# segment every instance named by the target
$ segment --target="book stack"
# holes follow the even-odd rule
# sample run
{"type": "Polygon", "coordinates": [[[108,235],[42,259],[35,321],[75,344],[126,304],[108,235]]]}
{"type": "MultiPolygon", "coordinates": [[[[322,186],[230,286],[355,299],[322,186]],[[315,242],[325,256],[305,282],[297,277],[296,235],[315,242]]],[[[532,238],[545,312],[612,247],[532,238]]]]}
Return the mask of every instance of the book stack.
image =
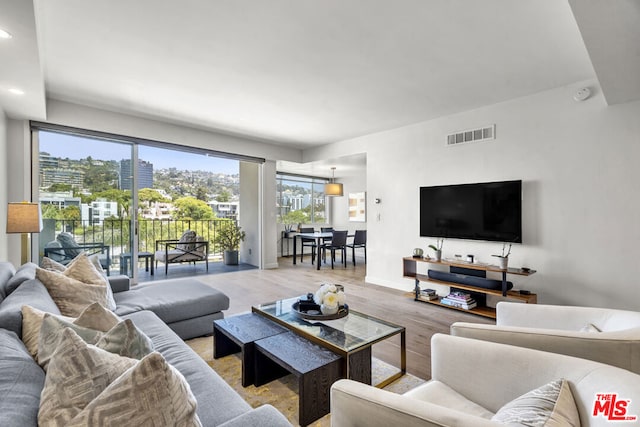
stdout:
{"type": "Polygon", "coordinates": [[[421,290],[421,297],[430,301],[432,300],[436,300],[439,298],[434,289],[425,289],[421,290]]]}
{"type": "Polygon", "coordinates": [[[445,297],[440,300],[440,303],[450,306],[467,310],[477,307],[476,301],[472,298],[470,294],[462,292],[456,291],[450,293],[445,297]]]}

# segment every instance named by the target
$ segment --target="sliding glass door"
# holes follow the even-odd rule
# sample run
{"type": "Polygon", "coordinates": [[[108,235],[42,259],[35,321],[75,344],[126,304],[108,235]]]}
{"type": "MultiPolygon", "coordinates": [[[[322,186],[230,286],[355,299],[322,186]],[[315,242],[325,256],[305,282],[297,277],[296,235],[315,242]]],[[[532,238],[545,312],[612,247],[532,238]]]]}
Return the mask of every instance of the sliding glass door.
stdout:
{"type": "Polygon", "coordinates": [[[135,279],[136,269],[130,266],[136,265],[135,216],[137,200],[134,196],[135,181],[133,167],[136,148],[133,144],[49,131],[38,131],[37,135],[38,155],[38,187],[44,227],[39,236],[41,254],[65,265],[80,252],[97,255],[103,268],[110,274],[115,272],[129,275],[135,279]]]}

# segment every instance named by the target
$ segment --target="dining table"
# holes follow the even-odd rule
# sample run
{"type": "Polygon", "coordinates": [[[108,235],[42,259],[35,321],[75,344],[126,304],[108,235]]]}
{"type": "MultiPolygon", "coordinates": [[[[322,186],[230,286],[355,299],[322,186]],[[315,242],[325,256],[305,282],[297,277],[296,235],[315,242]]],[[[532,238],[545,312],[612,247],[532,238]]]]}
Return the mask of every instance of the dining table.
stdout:
{"type": "MultiPolygon", "coordinates": [[[[322,242],[322,240],[327,238],[330,239],[334,236],[332,232],[315,232],[313,233],[296,233],[293,237],[293,264],[296,265],[297,243],[298,239],[306,238],[307,239],[315,239],[316,241],[317,257],[316,255],[317,265],[317,270],[320,270],[322,258],[320,255],[320,249],[322,242]]],[[[352,237],[355,235],[351,234],[346,237],[352,237]]]]}

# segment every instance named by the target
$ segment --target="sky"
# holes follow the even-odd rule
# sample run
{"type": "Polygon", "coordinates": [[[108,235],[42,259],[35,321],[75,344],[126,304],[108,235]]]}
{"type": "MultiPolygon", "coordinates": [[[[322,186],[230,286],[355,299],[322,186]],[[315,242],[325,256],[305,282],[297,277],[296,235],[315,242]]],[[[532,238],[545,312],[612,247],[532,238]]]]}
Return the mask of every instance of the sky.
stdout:
{"type": "MultiPolygon", "coordinates": [[[[94,159],[103,160],[119,160],[131,158],[131,148],[129,144],[109,142],[95,139],[43,131],[39,131],[40,152],[46,152],[55,157],[75,159],[83,159],[90,156],[94,159]]],[[[140,145],[138,157],[153,164],[154,170],[174,167],[180,170],[200,170],[230,174],[239,174],[239,161],[201,155],[173,150],[162,149],[140,145]]]]}

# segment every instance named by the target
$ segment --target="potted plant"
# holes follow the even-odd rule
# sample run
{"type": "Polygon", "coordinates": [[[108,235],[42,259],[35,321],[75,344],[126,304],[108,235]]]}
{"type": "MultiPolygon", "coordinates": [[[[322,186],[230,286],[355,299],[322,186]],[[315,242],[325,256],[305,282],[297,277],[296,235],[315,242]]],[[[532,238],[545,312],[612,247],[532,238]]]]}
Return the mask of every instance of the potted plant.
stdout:
{"type": "Polygon", "coordinates": [[[440,238],[436,240],[436,245],[429,245],[428,247],[432,249],[434,252],[436,261],[441,261],[443,242],[444,242],[444,238],[440,238]]]}
{"type": "Polygon", "coordinates": [[[499,265],[500,269],[506,270],[508,267],[508,258],[510,254],[511,250],[512,244],[509,244],[508,249],[506,247],[506,243],[503,243],[502,251],[501,255],[491,255],[498,258],[499,260],[499,265]]]}
{"type": "Polygon", "coordinates": [[[225,224],[223,224],[214,237],[214,242],[224,253],[223,258],[225,265],[237,265],[239,261],[239,251],[240,243],[246,238],[246,233],[240,229],[241,227],[232,222],[225,224]]]}
{"type": "Polygon", "coordinates": [[[296,230],[299,229],[299,224],[304,222],[308,222],[308,219],[305,213],[299,210],[291,211],[284,215],[280,216],[280,221],[284,226],[284,237],[289,237],[294,230],[297,223],[298,225],[296,230]]]}

